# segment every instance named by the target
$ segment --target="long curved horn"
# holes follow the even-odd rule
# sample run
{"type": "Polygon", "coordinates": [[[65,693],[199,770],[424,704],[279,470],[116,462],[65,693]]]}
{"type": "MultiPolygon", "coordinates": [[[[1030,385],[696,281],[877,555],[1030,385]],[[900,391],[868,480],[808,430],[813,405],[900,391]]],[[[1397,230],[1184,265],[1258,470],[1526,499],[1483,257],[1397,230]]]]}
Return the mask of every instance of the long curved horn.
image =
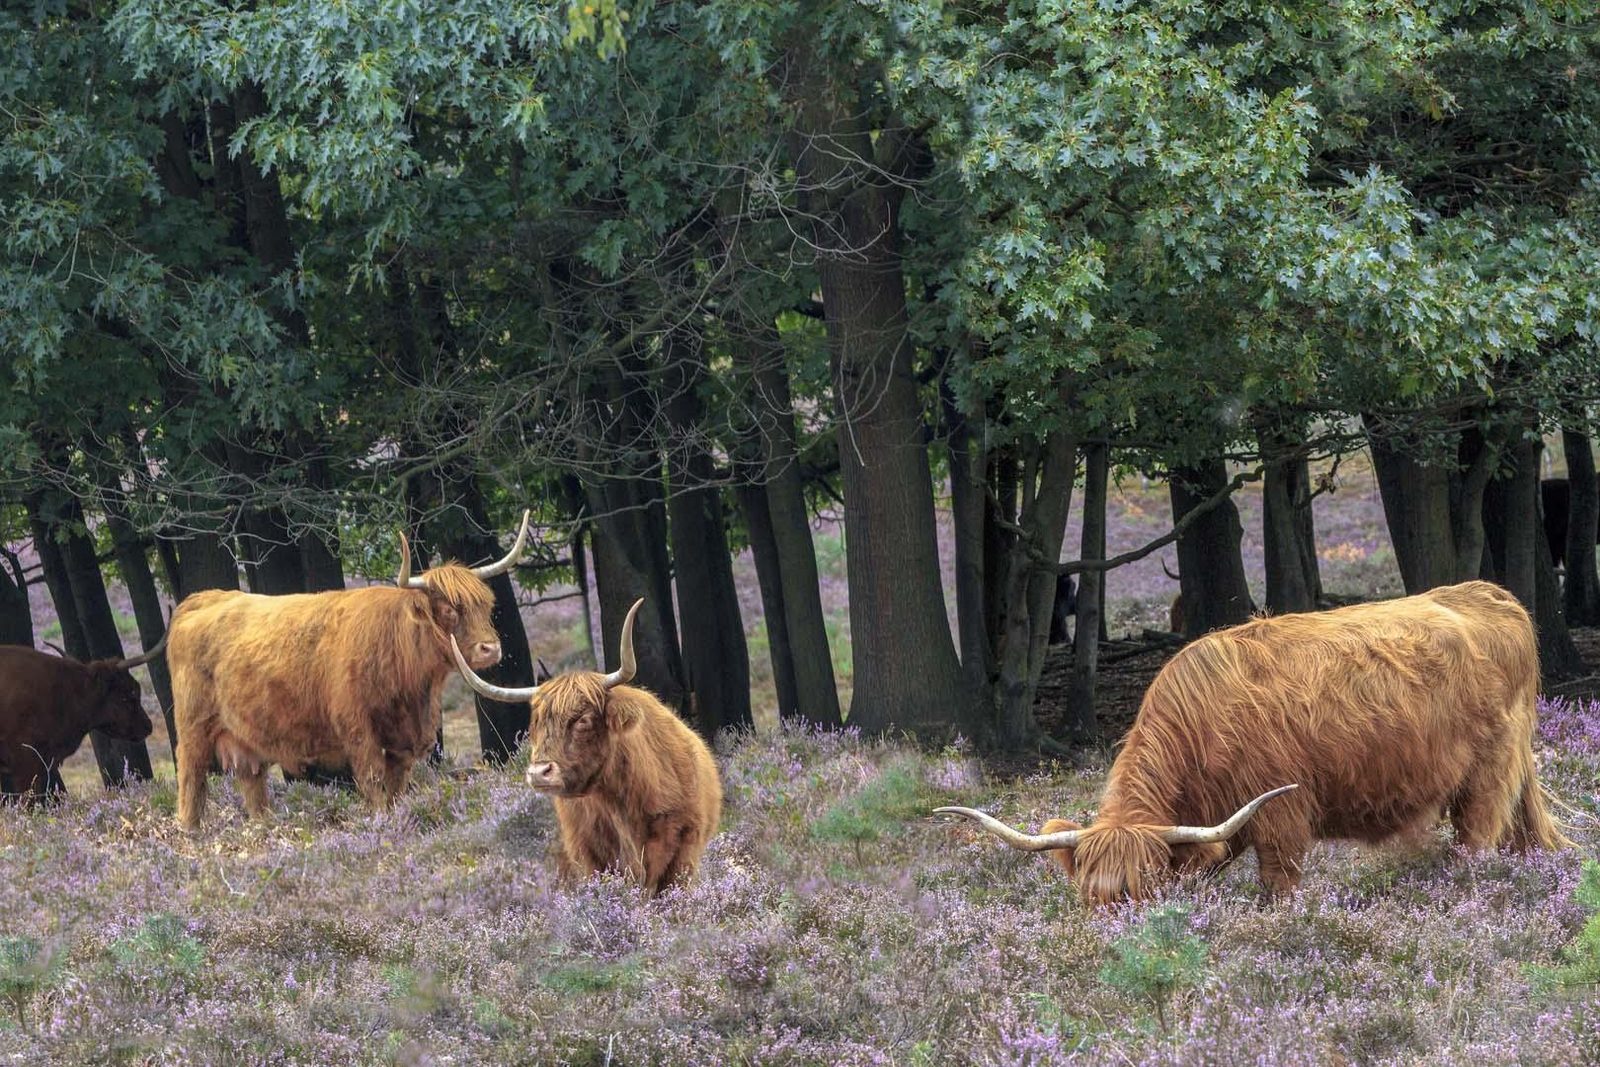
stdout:
{"type": "Polygon", "coordinates": [[[402,530],[399,534],[400,550],[400,565],[396,580],[396,586],[400,588],[423,589],[427,588],[425,580],[419,576],[413,576],[411,572],[412,562],[408,539],[402,530]]]}
{"type": "Polygon", "coordinates": [[[117,668],[128,669],[146,664],[164,653],[170,634],[170,628],[168,628],[156,646],[134,657],[121,660],[117,663],[117,668]]]}
{"type": "Polygon", "coordinates": [[[525,702],[531,700],[540,686],[522,687],[504,687],[492,684],[479,677],[469,666],[460,652],[456,637],[452,634],[450,638],[452,650],[460,673],[470,686],[479,693],[492,699],[507,702],[525,702]]]}
{"type": "Polygon", "coordinates": [[[982,812],[971,808],[950,806],[935,809],[935,813],[959,815],[977,823],[1015,849],[1031,852],[1045,851],[1076,847],[1081,830],[1069,830],[1039,835],[1026,834],[982,812]]]}
{"type": "Polygon", "coordinates": [[[621,663],[619,669],[605,676],[604,684],[607,689],[626,684],[631,681],[638,671],[633,641],[633,627],[638,612],[645,599],[640,597],[631,607],[625,619],[621,634],[620,645],[620,655],[621,663]]]}
{"type": "Polygon", "coordinates": [[[1245,805],[1224,822],[1212,827],[1175,826],[1161,832],[1162,839],[1169,844],[1201,844],[1221,842],[1233,837],[1254,815],[1259,808],[1270,799],[1299,788],[1298,784],[1290,784],[1272,790],[1259,796],[1245,805]]]}
{"type": "Polygon", "coordinates": [[[479,578],[485,580],[502,574],[514,567],[519,559],[528,535],[531,511],[525,509],[518,535],[510,551],[501,559],[494,563],[472,568],[472,573],[479,578]]]}

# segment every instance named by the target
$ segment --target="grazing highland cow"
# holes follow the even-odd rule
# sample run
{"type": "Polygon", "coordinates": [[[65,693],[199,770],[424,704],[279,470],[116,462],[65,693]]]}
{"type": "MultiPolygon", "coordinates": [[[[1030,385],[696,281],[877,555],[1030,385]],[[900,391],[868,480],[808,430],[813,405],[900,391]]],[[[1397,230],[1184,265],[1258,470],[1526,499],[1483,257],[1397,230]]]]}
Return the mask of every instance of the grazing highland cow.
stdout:
{"type": "Polygon", "coordinates": [[[582,876],[606,869],[620,869],[651,893],[690,880],[708,841],[718,827],[722,795],[720,781],[711,753],[703,741],[650,692],[627,685],[637,670],[631,631],[642,599],[631,607],[621,632],[621,668],[608,675],[584,671],[568,672],[532,688],[497,687],[479,679],[456,649],[459,670],[475,690],[498,701],[531,701],[530,762],[525,779],[534,789],[552,796],[561,834],[563,873],[582,876]]]}
{"type": "Polygon", "coordinates": [[[500,641],[491,621],[493,596],[485,581],[515,566],[528,534],[527,513],[516,541],[503,560],[474,569],[450,562],[413,577],[408,543],[401,534],[402,561],[395,588],[375,587],[275,596],[209,590],[185,598],[173,616],[169,656],[177,731],[178,821],[187,828],[197,827],[205,806],[208,774],[213,758],[235,775],[249,815],[264,816],[269,809],[265,773],[273,763],[295,773],[312,764],[352,768],[358,789],[374,810],[383,808],[406,787],[413,764],[434,746],[440,722],[439,692],[453,668],[451,645],[458,637],[480,669],[500,661],[500,641]]]}
{"type": "Polygon", "coordinates": [[[1180,651],[1155,678],[1110,773],[1097,821],[1087,828],[1052,819],[1038,836],[1023,834],[971,808],[940,808],[975,820],[1017,849],[1050,852],[1090,902],[1147,896],[1152,880],[1170,869],[1211,869],[1254,845],[1262,882],[1274,893],[1292,892],[1301,877],[1301,860],[1313,840],[1346,837],[1371,843],[1430,826],[1447,810],[1460,843],[1468,847],[1568,848],[1545,808],[1531,749],[1538,678],[1537,646],[1529,615],[1507,591],[1486,582],[1468,582],[1393,601],[1261,619],[1204,636],[1180,651]]]}
{"type": "Polygon", "coordinates": [[[79,748],[88,732],[96,729],[121,740],[140,741],[151,735],[152,722],[141,706],[140,686],[128,671],[161,655],[167,645],[165,636],[152,650],[128,659],[81,662],[19,646],[0,646],[0,795],[30,794],[35,800],[66,791],[58,770],[62,762],[79,748]]]}

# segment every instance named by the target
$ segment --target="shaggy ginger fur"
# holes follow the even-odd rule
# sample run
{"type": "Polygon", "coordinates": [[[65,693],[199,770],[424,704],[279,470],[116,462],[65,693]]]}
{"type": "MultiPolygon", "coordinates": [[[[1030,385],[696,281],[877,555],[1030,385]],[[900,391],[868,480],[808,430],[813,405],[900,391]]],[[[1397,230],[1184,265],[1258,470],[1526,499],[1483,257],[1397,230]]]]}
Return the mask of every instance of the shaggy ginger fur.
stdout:
{"type": "Polygon", "coordinates": [[[351,767],[362,795],[373,808],[383,808],[406,787],[414,763],[433,747],[440,722],[439,689],[456,667],[448,639],[454,633],[465,648],[499,641],[490,619],[494,599],[487,585],[463,566],[448,564],[424,572],[427,589],[378,587],[276,596],[205,590],[183,600],[172,618],[168,651],[177,732],[178,820],[186,829],[197,827],[206,803],[207,775],[214,757],[235,775],[249,815],[263,816],[269,811],[265,773],[274,762],[296,772],[311,764],[351,767]]]}
{"type": "MultiPolygon", "coordinates": [[[[1180,651],[1155,678],[1111,772],[1098,817],[1074,849],[1050,852],[1092,903],[1148,895],[1151,879],[1170,870],[1211,868],[1254,845],[1263,884],[1274,893],[1292,892],[1301,878],[1301,859],[1314,839],[1349,838],[1371,843],[1432,825],[1446,810],[1464,847],[1570,848],[1546,811],[1531,752],[1538,673],[1536,636],[1527,613],[1508,591],[1476,580],[1401,599],[1316,613],[1263,618],[1200,638],[1180,651]],[[1254,797],[1289,782],[1301,787],[1269,803],[1227,844],[1167,846],[1157,835],[1164,826],[1218,824],[1254,797]]],[[[1075,823],[1051,819],[1041,832],[1078,828],[1075,823]]]]}
{"type": "Polygon", "coordinates": [[[543,684],[531,700],[529,784],[552,795],[561,833],[561,867],[567,876],[581,876],[607,869],[621,870],[651,893],[691,879],[706,845],[718,828],[722,798],[720,779],[710,751],[700,737],[648,691],[623,684],[606,690],[603,674],[572,671],[543,684]]]}

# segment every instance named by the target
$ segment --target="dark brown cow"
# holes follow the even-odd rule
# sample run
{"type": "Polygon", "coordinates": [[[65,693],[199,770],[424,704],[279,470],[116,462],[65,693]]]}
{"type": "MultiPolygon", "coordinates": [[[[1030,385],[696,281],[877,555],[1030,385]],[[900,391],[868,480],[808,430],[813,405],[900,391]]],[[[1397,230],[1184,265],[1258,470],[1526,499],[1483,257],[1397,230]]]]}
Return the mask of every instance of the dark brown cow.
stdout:
{"type": "Polygon", "coordinates": [[[1173,657],[1154,680],[1110,773],[1097,821],[1086,829],[1064,820],[1049,820],[1039,835],[1024,834],[972,808],[938,809],[973,819],[1017,849],[1049,852],[1093,903],[1143,896],[1167,869],[1207,869],[1254,845],[1263,883],[1273,892],[1289,892],[1299,883],[1303,855],[1315,839],[1346,837],[1370,843],[1432,827],[1447,810],[1460,843],[1468,847],[1561,848],[1570,845],[1549,816],[1535,771],[1531,744],[1539,679],[1537,645],[1529,615],[1510,593],[1487,582],[1468,582],[1409,597],[1321,612],[1262,618],[1198,638],[1173,657]]]}
{"type": "Polygon", "coordinates": [[[122,740],[139,741],[151,735],[152,722],[141,706],[141,690],[129,670],[163,654],[166,638],[144,654],[118,661],[104,660],[85,663],[19,646],[0,646],[0,795],[13,796],[26,793],[38,798],[66,791],[58,773],[61,763],[74,753],[92,729],[122,740]]]}
{"type": "Polygon", "coordinates": [[[714,761],[706,744],[652,693],[626,684],[637,673],[632,631],[642,598],[629,609],[621,636],[621,668],[608,675],[587,671],[569,672],[533,688],[496,687],[478,678],[456,649],[457,667],[476,691],[499,701],[531,701],[530,763],[525,780],[535,789],[552,797],[561,833],[563,873],[577,877],[608,869],[621,870],[651,893],[691,879],[704,849],[719,824],[722,790],[714,761]]]}
{"type": "Polygon", "coordinates": [[[406,787],[414,763],[432,749],[440,722],[439,690],[453,669],[451,643],[459,637],[481,669],[501,660],[500,641],[491,621],[493,595],[484,581],[515,566],[529,532],[526,512],[517,540],[502,561],[473,569],[450,562],[413,577],[408,543],[401,535],[402,562],[395,588],[375,587],[275,596],[209,590],[184,599],[173,616],[169,653],[178,737],[178,820],[186,829],[197,827],[206,803],[207,775],[214,758],[235,775],[249,815],[260,817],[268,813],[266,770],[274,763],[296,773],[309,765],[352,768],[358,789],[374,810],[383,808],[406,787]]]}

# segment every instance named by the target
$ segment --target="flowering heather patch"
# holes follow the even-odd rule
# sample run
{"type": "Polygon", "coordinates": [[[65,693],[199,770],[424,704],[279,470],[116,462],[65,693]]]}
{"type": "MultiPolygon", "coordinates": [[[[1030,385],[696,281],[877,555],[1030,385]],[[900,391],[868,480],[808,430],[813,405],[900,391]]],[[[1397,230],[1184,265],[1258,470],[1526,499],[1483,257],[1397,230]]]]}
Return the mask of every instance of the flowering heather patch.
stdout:
{"type": "MultiPolygon", "coordinates": [[[[1581,1064],[1600,1060],[1600,1002],[1593,991],[1538,982],[1539,969],[1559,966],[1590,913],[1574,896],[1600,831],[1574,815],[1577,853],[1465,855],[1452,848],[1447,829],[1406,848],[1317,847],[1298,897],[1264,904],[1248,858],[1209,882],[1185,882],[1152,904],[1086,912],[1052,865],[925,813],[938,803],[980,804],[1019,824],[1090,814],[1105,768],[1048,768],[1020,779],[994,780],[960,747],[934,753],[791,725],[777,732],[726,739],[721,756],[728,798],[724,830],[709,847],[698,884],[649,901],[615,877],[560,886],[548,856],[555,830],[549,802],[526,791],[515,771],[427,770],[392,812],[371,817],[352,795],[299,784],[277,790],[278,821],[247,825],[226,783],[212,823],[192,838],[174,830],[170,782],[75,799],[51,811],[0,809],[0,1063],[301,1064],[1253,1064],[1400,1063],[1581,1064]]],[[[1591,812],[1600,765],[1596,705],[1550,704],[1540,754],[1551,791],[1591,812]]]]}

